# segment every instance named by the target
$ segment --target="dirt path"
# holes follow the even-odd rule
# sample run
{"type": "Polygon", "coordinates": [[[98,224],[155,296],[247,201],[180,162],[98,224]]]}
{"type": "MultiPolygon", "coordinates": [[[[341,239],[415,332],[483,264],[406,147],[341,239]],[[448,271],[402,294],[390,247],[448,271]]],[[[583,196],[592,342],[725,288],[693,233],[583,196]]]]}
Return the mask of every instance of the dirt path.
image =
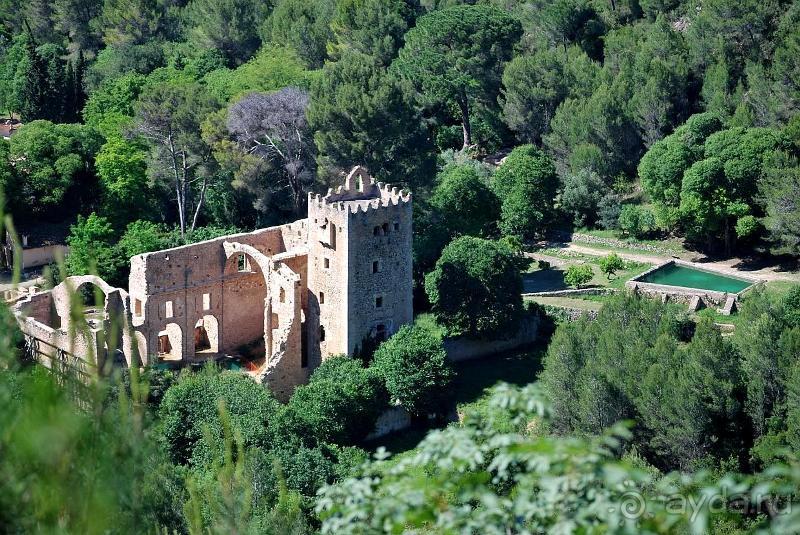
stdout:
{"type": "MultiPolygon", "coordinates": [[[[761,267],[748,265],[744,260],[738,258],[716,261],[710,261],[703,257],[685,259],[715,270],[733,275],[738,275],[766,281],[781,281],[800,282],[800,272],[794,271],[783,271],[779,265],[769,265],[761,267]]],[[[566,244],[555,244],[551,246],[582,254],[594,256],[604,256],[613,251],[607,249],[597,249],[587,245],[571,242],[566,244]]],[[[617,254],[624,259],[644,263],[657,264],[675,258],[671,257],[633,253],[620,250],[615,250],[617,254]]]]}

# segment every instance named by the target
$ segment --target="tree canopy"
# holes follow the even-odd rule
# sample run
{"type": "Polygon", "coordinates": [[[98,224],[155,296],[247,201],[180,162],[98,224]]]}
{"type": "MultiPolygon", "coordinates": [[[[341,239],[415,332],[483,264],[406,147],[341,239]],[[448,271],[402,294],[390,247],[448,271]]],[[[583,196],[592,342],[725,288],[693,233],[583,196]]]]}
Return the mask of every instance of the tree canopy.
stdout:
{"type": "Polygon", "coordinates": [[[453,104],[457,107],[463,133],[463,147],[467,149],[472,143],[471,109],[480,101],[494,101],[498,93],[504,64],[511,57],[514,44],[520,39],[522,28],[518,20],[499,9],[488,5],[459,5],[432,12],[419,18],[415,27],[406,34],[404,44],[393,67],[403,77],[412,83],[428,103],[444,105],[453,104]]]}
{"type": "Polygon", "coordinates": [[[522,279],[519,271],[528,263],[504,244],[471,236],[462,236],[445,247],[433,271],[425,276],[425,289],[438,320],[448,331],[451,336],[466,335],[473,337],[505,337],[516,333],[522,313],[522,279]]]}

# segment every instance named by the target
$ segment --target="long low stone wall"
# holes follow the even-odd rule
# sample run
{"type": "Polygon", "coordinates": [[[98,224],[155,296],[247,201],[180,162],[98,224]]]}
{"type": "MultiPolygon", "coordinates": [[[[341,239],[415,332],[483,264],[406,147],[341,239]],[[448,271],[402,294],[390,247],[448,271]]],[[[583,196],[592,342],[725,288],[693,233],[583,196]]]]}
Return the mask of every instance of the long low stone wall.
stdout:
{"type": "Polygon", "coordinates": [[[501,352],[512,350],[535,342],[538,337],[540,319],[534,315],[523,319],[519,330],[514,337],[502,340],[484,340],[472,339],[464,337],[448,339],[444,340],[444,348],[450,361],[456,362],[480,358],[501,352]]]}
{"type": "Polygon", "coordinates": [[[590,244],[596,244],[614,248],[635,249],[651,252],[666,256],[673,256],[676,252],[659,246],[637,241],[629,241],[613,238],[594,236],[589,234],[562,232],[557,232],[553,235],[561,240],[590,244]]]}
{"type": "Polygon", "coordinates": [[[566,297],[578,295],[606,295],[616,293],[618,290],[614,288],[583,288],[581,289],[572,289],[538,292],[522,293],[523,297],[566,297]]]}

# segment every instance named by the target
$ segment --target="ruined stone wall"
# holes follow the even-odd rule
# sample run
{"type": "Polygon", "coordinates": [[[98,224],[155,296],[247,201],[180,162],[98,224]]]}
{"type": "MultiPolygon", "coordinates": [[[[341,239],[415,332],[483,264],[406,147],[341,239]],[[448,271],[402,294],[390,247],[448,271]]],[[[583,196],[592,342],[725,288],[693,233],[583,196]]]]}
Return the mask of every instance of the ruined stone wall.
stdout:
{"type": "MultiPolygon", "coordinates": [[[[307,289],[300,275],[284,264],[279,264],[270,279],[270,288],[269,309],[271,320],[269,331],[268,358],[262,381],[269,386],[278,399],[287,401],[297,386],[307,382],[310,369],[303,361],[302,354],[303,331],[302,318],[302,301],[307,289]]],[[[301,256],[292,260],[302,268],[301,256]]]]}
{"type": "Polygon", "coordinates": [[[60,319],[56,315],[52,297],[49,292],[44,293],[36,293],[23,300],[18,302],[14,307],[23,315],[45,325],[56,328],[60,327],[60,319]]]}
{"type": "Polygon", "coordinates": [[[204,326],[211,344],[210,352],[232,352],[242,345],[253,343],[264,337],[267,290],[267,277],[262,266],[249,254],[241,262],[239,255],[228,257],[224,249],[224,242],[234,242],[253,247],[260,254],[270,257],[305,245],[307,232],[305,219],[293,223],[252,232],[222,237],[194,244],[141,255],[133,258],[129,287],[133,320],[143,351],[149,355],[157,354],[159,345],[159,333],[167,334],[173,349],[172,356],[190,359],[195,356],[195,326],[204,326]]]}
{"type": "Polygon", "coordinates": [[[87,373],[96,373],[97,365],[102,369],[105,357],[105,345],[102,331],[97,329],[82,330],[71,334],[59,329],[55,329],[28,317],[22,317],[19,322],[20,328],[24,335],[36,340],[35,344],[37,351],[36,359],[45,367],[50,368],[60,359],[59,350],[69,356],[70,364],[73,368],[79,368],[87,373]],[[76,361],[83,361],[86,365],[76,366],[76,361]]]}
{"type": "Polygon", "coordinates": [[[30,295],[23,305],[31,327],[58,347],[69,321],[70,293],[86,283],[97,284],[106,296],[103,324],[92,325],[93,338],[80,352],[95,347],[122,347],[129,365],[155,363],[157,354],[172,360],[204,360],[222,353],[260,353],[260,343],[267,358],[257,377],[281,399],[288,399],[295,387],[307,381],[311,372],[329,355],[354,353],[366,336],[388,337],[403,324],[412,321],[412,214],[411,195],[373,180],[363,168],[355,167],[340,188],[323,196],[309,196],[309,218],[282,225],[132,257],[128,291],[111,287],[96,277],[72,278],[75,288],[58,287],[45,295],[30,295]],[[110,329],[110,316],[123,318],[119,329],[110,329]]]}

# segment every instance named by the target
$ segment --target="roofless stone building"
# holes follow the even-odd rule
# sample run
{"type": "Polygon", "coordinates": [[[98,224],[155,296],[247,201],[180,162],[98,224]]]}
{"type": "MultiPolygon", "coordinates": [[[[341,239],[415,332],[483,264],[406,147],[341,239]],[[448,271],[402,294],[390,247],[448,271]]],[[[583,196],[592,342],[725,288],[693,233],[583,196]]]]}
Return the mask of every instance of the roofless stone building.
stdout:
{"type": "Polygon", "coordinates": [[[309,194],[307,218],[286,224],[132,257],[128,291],[111,287],[97,277],[71,277],[49,292],[33,293],[13,305],[32,352],[56,361],[68,355],[90,355],[101,369],[115,357],[109,351],[119,347],[127,365],[165,360],[198,363],[222,355],[244,354],[256,357],[252,373],[284,400],[327,356],[354,353],[367,337],[383,339],[412,319],[412,195],[371,179],[363,167],[355,167],[345,179],[345,184],[323,196],[309,194]],[[105,295],[105,308],[78,330],[67,303],[69,294],[90,283],[105,295]]]}

